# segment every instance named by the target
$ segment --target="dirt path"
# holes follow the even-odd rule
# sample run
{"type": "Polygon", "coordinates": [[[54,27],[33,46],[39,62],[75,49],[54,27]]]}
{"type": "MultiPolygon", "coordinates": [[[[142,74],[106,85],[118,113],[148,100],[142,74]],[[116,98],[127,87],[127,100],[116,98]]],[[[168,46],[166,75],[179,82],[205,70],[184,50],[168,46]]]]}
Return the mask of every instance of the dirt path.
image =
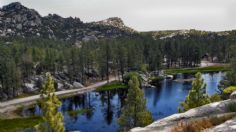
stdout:
{"type": "MultiPolygon", "coordinates": [[[[33,95],[35,96],[31,96],[23,98],[10,100],[11,101],[0,102],[0,113],[8,112],[13,111],[20,107],[23,107],[29,105],[34,104],[40,99],[40,95],[33,95]]],[[[81,94],[95,90],[98,87],[103,85],[107,83],[107,81],[101,81],[86,87],[78,89],[67,90],[55,92],[55,93],[57,96],[61,96],[72,95],[81,94]]],[[[118,78],[113,77],[109,79],[110,83],[112,81],[118,80],[118,78]]]]}
{"type": "Polygon", "coordinates": [[[201,61],[200,67],[204,67],[215,66],[225,66],[229,64],[223,63],[213,63],[209,61],[201,61]]]}

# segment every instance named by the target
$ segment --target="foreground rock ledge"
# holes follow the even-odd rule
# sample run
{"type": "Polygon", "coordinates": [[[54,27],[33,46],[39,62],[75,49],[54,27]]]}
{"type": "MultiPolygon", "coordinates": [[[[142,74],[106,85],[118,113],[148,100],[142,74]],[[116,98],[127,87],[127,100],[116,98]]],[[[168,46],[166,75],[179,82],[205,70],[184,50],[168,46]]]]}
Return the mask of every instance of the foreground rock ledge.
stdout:
{"type": "MultiPolygon", "coordinates": [[[[212,115],[221,114],[226,114],[231,112],[227,108],[229,104],[233,102],[236,102],[236,99],[229,99],[231,100],[226,100],[209,104],[196,108],[190,110],[184,113],[174,114],[170,116],[163,119],[158,120],[147,126],[142,128],[141,127],[137,127],[130,130],[132,132],[158,132],[163,131],[167,132],[172,130],[171,129],[175,126],[176,126],[179,121],[185,121],[196,118],[207,117],[212,115]]],[[[232,131],[236,131],[236,119],[231,119],[222,124],[211,129],[205,130],[210,132],[215,131],[219,131],[225,128],[230,128],[227,130],[232,131]]]]}

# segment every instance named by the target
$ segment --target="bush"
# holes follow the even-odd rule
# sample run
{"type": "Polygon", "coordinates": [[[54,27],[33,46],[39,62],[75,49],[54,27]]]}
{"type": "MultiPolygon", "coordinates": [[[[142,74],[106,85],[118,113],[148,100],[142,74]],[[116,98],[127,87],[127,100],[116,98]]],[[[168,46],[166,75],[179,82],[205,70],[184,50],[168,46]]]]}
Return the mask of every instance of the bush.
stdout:
{"type": "Polygon", "coordinates": [[[230,103],[228,106],[230,112],[236,112],[236,103],[230,103]]]}
{"type": "Polygon", "coordinates": [[[136,72],[130,72],[126,74],[125,73],[124,79],[124,83],[127,84],[128,84],[129,80],[134,76],[136,76],[138,78],[139,82],[140,85],[142,83],[142,79],[140,75],[136,72]]]}
{"type": "Polygon", "coordinates": [[[236,86],[231,86],[227,88],[225,88],[223,92],[225,93],[223,94],[230,94],[235,91],[236,91],[236,86]]]}
{"type": "Polygon", "coordinates": [[[220,95],[216,93],[217,94],[215,94],[211,96],[210,97],[210,101],[213,102],[217,102],[222,100],[220,95]]]}

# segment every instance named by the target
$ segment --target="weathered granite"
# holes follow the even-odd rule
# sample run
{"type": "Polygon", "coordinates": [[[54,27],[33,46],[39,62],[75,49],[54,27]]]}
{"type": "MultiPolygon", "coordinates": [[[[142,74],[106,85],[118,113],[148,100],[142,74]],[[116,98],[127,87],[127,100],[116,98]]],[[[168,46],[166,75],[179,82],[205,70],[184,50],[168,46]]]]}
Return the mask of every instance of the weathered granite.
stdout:
{"type": "Polygon", "coordinates": [[[231,92],[230,99],[236,99],[236,92],[233,92],[232,94],[231,92]]]}
{"type": "Polygon", "coordinates": [[[218,114],[228,113],[230,112],[228,109],[227,105],[233,102],[236,102],[236,100],[232,100],[228,99],[230,100],[226,100],[209,104],[196,108],[195,108],[183,113],[174,114],[170,116],[163,119],[158,120],[147,126],[142,128],[140,127],[134,128],[129,131],[134,132],[160,132],[165,131],[163,132],[170,131],[171,126],[172,127],[177,125],[178,121],[179,121],[191,119],[196,118],[218,114]]]}
{"type": "Polygon", "coordinates": [[[215,128],[208,129],[204,131],[207,132],[236,132],[236,118],[233,118],[233,119],[226,121],[226,122],[214,127],[215,128]]]}

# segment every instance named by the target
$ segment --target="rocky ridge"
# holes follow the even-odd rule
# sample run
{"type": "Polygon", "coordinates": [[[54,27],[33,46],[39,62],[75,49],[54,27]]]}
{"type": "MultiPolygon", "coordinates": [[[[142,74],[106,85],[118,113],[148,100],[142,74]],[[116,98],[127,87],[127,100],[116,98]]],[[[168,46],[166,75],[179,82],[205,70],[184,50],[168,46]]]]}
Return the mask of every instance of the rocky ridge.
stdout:
{"type": "Polygon", "coordinates": [[[221,37],[228,36],[235,33],[235,31],[234,30],[230,31],[213,32],[211,31],[204,31],[192,29],[188,30],[171,30],[161,31],[157,31],[147,32],[150,33],[153,37],[155,39],[162,39],[160,40],[172,39],[176,37],[189,38],[192,36],[196,36],[201,37],[207,36],[209,38],[221,37]]]}
{"type": "Polygon", "coordinates": [[[0,8],[0,37],[14,37],[18,36],[23,37],[39,37],[67,41],[78,43],[85,41],[96,40],[104,38],[116,38],[122,36],[131,36],[135,31],[130,28],[126,27],[121,19],[116,17],[101,21],[98,22],[84,23],[78,18],[71,18],[73,17],[64,18],[58,15],[54,14],[49,14],[48,16],[42,17],[36,10],[27,8],[18,2],[15,2],[0,8]]]}

